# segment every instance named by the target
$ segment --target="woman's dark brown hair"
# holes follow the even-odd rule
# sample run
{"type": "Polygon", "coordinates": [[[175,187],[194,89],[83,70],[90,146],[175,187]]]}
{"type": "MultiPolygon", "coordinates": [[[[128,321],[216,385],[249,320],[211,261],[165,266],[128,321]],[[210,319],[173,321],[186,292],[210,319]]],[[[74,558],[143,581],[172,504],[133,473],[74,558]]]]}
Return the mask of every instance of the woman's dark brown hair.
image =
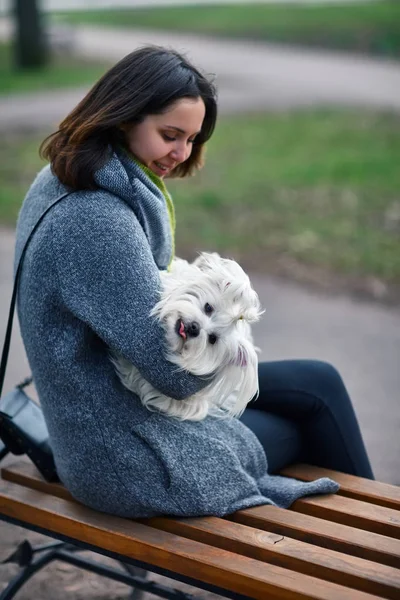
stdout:
{"type": "Polygon", "coordinates": [[[196,138],[190,157],[174,169],[171,176],[184,177],[202,166],[202,157],[204,144],[211,136],[214,129],[217,115],[216,94],[214,85],[181,55],[175,51],[155,46],[148,46],[137,50],[126,56],[108,71],[101,78],[70,114],[61,122],[59,129],[44,140],[40,148],[41,156],[49,160],[54,173],[62,183],[74,189],[95,189],[94,174],[107,160],[115,147],[119,145],[127,146],[122,126],[140,123],[147,115],[164,113],[172,103],[182,98],[202,98],[206,109],[201,131],[196,138]]]}

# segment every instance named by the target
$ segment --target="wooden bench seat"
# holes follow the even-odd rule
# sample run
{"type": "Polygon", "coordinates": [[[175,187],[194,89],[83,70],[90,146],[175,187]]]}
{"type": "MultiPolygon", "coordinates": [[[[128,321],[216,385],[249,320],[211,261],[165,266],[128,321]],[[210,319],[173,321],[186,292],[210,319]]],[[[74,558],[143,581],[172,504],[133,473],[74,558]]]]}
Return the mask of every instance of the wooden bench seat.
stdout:
{"type": "Polygon", "coordinates": [[[214,591],[229,598],[248,598],[260,600],[283,599],[365,600],[375,598],[400,599],[400,488],[305,465],[292,466],[283,473],[305,480],[328,474],[342,484],[338,495],[310,497],[296,501],[290,511],[267,505],[240,511],[223,520],[215,517],[182,519],[163,517],[137,521],[108,516],[94,511],[77,503],[62,485],[47,483],[27,460],[17,460],[13,465],[2,468],[0,484],[0,518],[85,547],[98,552],[214,591]]]}

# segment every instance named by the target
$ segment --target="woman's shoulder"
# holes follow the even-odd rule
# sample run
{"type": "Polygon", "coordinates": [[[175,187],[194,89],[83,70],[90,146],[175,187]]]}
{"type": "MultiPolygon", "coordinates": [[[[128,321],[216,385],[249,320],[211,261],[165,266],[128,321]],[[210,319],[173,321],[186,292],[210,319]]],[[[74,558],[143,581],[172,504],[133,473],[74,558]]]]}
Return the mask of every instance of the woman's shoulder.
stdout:
{"type": "Polygon", "coordinates": [[[82,225],[101,217],[105,219],[120,218],[121,213],[127,213],[132,219],[133,213],[122,199],[111,191],[101,188],[77,190],[73,190],[62,184],[52,172],[50,166],[46,165],[38,174],[30,187],[22,205],[19,217],[19,225],[26,223],[31,227],[50,207],[54,207],[49,211],[49,221],[55,222],[59,219],[70,218],[78,218],[82,225]]]}
{"type": "Polygon", "coordinates": [[[19,214],[16,233],[16,260],[18,259],[31,232],[43,215],[47,213],[40,226],[39,236],[48,235],[58,240],[62,244],[67,243],[77,237],[88,241],[94,237],[109,236],[111,231],[118,231],[118,237],[121,243],[124,238],[137,237],[139,225],[132,209],[119,197],[110,191],[99,188],[92,190],[70,190],[60,182],[52,172],[50,167],[46,166],[39,173],[32,184],[24,200],[19,214]]]}

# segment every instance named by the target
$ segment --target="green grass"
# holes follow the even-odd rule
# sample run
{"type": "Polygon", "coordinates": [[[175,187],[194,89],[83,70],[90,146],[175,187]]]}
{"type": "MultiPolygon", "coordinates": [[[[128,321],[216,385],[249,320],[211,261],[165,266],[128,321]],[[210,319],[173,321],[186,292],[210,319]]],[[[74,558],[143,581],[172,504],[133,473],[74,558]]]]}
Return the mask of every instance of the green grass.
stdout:
{"type": "Polygon", "coordinates": [[[390,280],[400,279],[400,134],[400,121],[398,117],[357,113],[321,112],[305,114],[299,113],[222,119],[210,144],[206,168],[194,179],[171,182],[170,187],[176,203],[179,229],[178,240],[186,247],[194,244],[199,248],[211,248],[241,256],[287,256],[303,262],[330,268],[342,273],[372,274],[390,280]]]}
{"type": "Polygon", "coordinates": [[[7,225],[14,225],[16,220],[21,203],[31,182],[38,171],[45,163],[38,157],[38,147],[42,139],[33,134],[20,134],[3,134],[0,149],[0,223],[7,225]]]}
{"type": "Polygon", "coordinates": [[[267,5],[253,4],[210,6],[185,6],[147,9],[79,11],[61,14],[61,18],[74,23],[129,27],[142,27],[184,31],[214,35],[311,45],[323,47],[396,56],[400,55],[400,3],[395,0],[336,5],[267,5]]]}
{"type": "MultiPolygon", "coordinates": [[[[177,214],[177,251],[190,248],[214,250],[246,260],[273,262],[282,258],[352,276],[376,276],[387,282],[400,282],[400,123],[398,116],[356,112],[317,112],[259,115],[221,118],[215,133],[209,144],[206,167],[193,178],[169,181],[168,186],[174,198],[177,214]]],[[[16,138],[4,140],[0,150],[0,219],[12,223],[26,188],[41,163],[34,153],[39,143],[38,138],[26,140],[16,138]]]]}
{"type": "Polygon", "coordinates": [[[108,67],[105,62],[99,63],[91,61],[79,59],[71,56],[54,56],[50,64],[45,69],[33,69],[17,70],[13,68],[11,48],[9,44],[0,43],[0,94],[41,91],[47,89],[77,87],[81,85],[92,84],[103,74],[108,67]]]}

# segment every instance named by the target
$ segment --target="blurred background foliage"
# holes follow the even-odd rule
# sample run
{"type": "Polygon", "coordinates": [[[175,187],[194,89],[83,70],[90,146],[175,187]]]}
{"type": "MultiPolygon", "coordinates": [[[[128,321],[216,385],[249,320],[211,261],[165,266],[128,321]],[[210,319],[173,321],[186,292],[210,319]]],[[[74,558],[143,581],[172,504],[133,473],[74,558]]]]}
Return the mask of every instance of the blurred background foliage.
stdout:
{"type": "MultiPolygon", "coordinates": [[[[216,250],[240,259],[246,266],[261,272],[285,272],[301,278],[312,272],[346,278],[348,285],[361,278],[375,278],[385,286],[400,287],[400,120],[398,114],[364,110],[338,110],[305,109],[300,110],[221,116],[215,133],[208,145],[206,166],[195,178],[169,182],[177,213],[177,248],[179,253],[191,257],[198,250],[216,250]]],[[[47,15],[47,27],[56,24],[99,24],[111,27],[149,27],[268,41],[275,41],[379,55],[396,59],[400,53],[400,3],[385,0],[343,5],[253,5],[195,6],[126,10],[96,10],[47,15]]],[[[3,41],[0,45],[0,95],[92,84],[110,66],[103,61],[89,61],[64,51],[53,52],[46,68],[14,69],[10,44],[3,41]]],[[[4,134],[0,152],[0,223],[13,226],[21,201],[35,174],[43,164],[37,153],[39,144],[48,132],[11,131],[4,134]]]]}
{"type": "Polygon", "coordinates": [[[161,7],[147,9],[86,11],[59,13],[58,17],[66,22],[93,24],[105,26],[138,27],[185,31],[202,34],[295,44],[364,53],[392,56],[400,56],[400,3],[396,0],[378,0],[362,2],[331,4],[294,4],[289,2],[276,4],[253,4],[249,2],[230,5],[209,5],[161,7]]]}

